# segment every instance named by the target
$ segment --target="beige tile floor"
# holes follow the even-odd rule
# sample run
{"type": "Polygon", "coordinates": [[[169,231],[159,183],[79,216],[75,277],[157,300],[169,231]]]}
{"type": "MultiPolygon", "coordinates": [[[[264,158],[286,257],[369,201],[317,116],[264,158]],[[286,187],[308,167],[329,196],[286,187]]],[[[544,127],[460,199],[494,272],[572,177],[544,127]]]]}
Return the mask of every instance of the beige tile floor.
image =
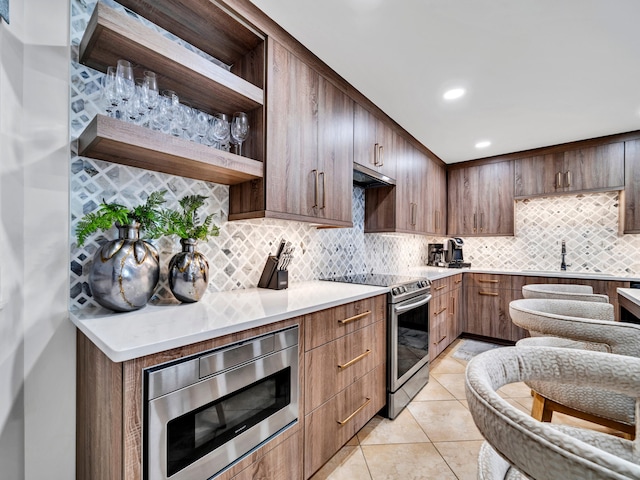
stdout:
{"type": "MultiPolygon", "coordinates": [[[[393,422],[378,415],[366,425],[326,464],[310,480],[419,480],[444,479],[475,480],[477,455],[483,440],[470,415],[464,392],[464,374],[467,362],[452,355],[464,340],[458,339],[431,364],[429,382],[404,411],[393,422]]],[[[499,390],[500,394],[516,407],[529,413],[532,401],[529,388],[521,383],[508,385],[499,390]]],[[[608,429],[555,413],[553,422],[589,427],[604,431],[608,429]]]]}

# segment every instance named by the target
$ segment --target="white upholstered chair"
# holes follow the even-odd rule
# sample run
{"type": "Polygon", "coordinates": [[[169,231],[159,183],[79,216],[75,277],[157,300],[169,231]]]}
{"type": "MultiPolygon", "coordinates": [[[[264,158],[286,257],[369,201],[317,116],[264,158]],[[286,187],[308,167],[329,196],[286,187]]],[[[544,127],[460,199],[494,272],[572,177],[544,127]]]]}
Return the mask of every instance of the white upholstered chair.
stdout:
{"type": "MultiPolygon", "coordinates": [[[[523,299],[510,302],[509,310],[513,323],[528,330],[533,336],[517,342],[517,346],[546,346],[593,350],[640,358],[640,325],[613,321],[613,308],[611,304],[564,300],[532,299],[523,299]]],[[[554,410],[621,431],[629,438],[635,438],[635,402],[627,396],[600,390],[587,383],[566,385],[532,380],[527,383],[534,392],[533,417],[542,421],[551,421],[554,410]]]]}
{"type": "Polygon", "coordinates": [[[574,385],[591,384],[601,389],[634,398],[637,404],[640,393],[640,359],[598,352],[548,347],[507,347],[482,353],[471,360],[466,368],[466,395],[471,413],[478,428],[486,440],[481,449],[478,464],[478,479],[483,480],[523,479],[528,478],[537,480],[640,479],[640,440],[633,441],[591,430],[540,422],[513,406],[495,392],[508,383],[526,381],[561,382],[574,385]]]}
{"type": "Polygon", "coordinates": [[[523,298],[536,298],[557,299],[586,301],[608,303],[609,299],[607,295],[601,294],[594,294],[592,286],[575,284],[530,284],[522,287],[523,298]]]}

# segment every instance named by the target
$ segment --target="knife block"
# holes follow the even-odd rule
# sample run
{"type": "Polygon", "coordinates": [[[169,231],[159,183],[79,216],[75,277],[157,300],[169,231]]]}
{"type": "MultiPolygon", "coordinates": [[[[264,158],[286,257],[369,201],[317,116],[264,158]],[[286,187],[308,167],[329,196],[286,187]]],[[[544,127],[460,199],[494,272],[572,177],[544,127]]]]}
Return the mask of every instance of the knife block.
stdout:
{"type": "Polygon", "coordinates": [[[266,262],[258,284],[258,288],[266,288],[279,290],[288,288],[288,270],[277,270],[278,258],[274,256],[269,256],[266,262]]]}

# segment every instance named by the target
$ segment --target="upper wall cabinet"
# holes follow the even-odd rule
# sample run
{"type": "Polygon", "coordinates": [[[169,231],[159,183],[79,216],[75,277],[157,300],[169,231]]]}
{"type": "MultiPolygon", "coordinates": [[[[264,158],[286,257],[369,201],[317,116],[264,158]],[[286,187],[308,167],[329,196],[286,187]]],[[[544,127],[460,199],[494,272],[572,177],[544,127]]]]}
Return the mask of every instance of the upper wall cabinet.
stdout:
{"type": "Polygon", "coordinates": [[[445,235],[446,201],[446,170],[424,152],[415,148],[401,135],[394,134],[395,138],[393,143],[396,161],[396,187],[367,188],[365,203],[365,233],[384,232],[393,232],[445,235]]]}
{"type": "Polygon", "coordinates": [[[474,166],[456,168],[449,170],[448,193],[448,235],[476,236],[489,235],[514,235],[513,161],[507,161],[474,166]]]}
{"type": "Polygon", "coordinates": [[[624,233],[640,233],[640,140],[625,141],[625,188],[622,205],[624,233]]]}
{"type": "Polygon", "coordinates": [[[373,116],[368,110],[356,103],[354,111],[354,162],[365,166],[375,170],[391,178],[396,179],[397,158],[399,154],[395,141],[395,134],[393,130],[382,121],[373,116]]]}
{"type": "Polygon", "coordinates": [[[620,190],[624,188],[624,172],[625,166],[623,141],[609,144],[519,159],[515,161],[515,198],[526,198],[531,196],[592,191],[620,190]]]}
{"type": "Polygon", "coordinates": [[[267,102],[267,165],[264,181],[247,183],[235,186],[230,191],[230,220],[261,217],[268,217],[303,221],[335,226],[352,226],[352,220],[353,104],[352,100],[284,46],[269,38],[267,80],[269,86],[267,102]]]}
{"type": "Polygon", "coordinates": [[[175,2],[147,2],[135,0],[123,0],[122,4],[181,38],[189,41],[216,59],[210,59],[195,53],[127,15],[98,2],[80,45],[79,56],[81,63],[103,72],[121,58],[129,60],[134,67],[136,77],[141,77],[144,69],[156,72],[160,89],[174,90],[181,101],[207,113],[220,112],[230,114],[240,110],[248,113],[251,125],[250,136],[243,145],[244,157],[98,114],[79,138],[78,152],[82,155],[147,169],[220,183],[232,184],[262,177],[264,152],[263,105],[264,39],[262,35],[229,12],[208,1],[194,0],[175,2]]]}

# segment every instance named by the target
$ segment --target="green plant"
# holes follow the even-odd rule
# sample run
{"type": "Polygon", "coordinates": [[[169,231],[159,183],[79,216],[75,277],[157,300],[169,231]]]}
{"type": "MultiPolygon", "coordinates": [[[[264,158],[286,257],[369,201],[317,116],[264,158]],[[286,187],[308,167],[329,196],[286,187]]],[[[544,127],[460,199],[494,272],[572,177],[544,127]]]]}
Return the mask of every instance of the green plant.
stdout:
{"type": "Polygon", "coordinates": [[[201,223],[197,211],[203,205],[207,197],[200,195],[188,195],[178,201],[182,211],[174,210],[165,210],[165,226],[164,233],[168,235],[176,235],[182,239],[187,239],[191,238],[206,241],[211,236],[219,236],[219,227],[213,224],[213,218],[215,214],[209,214],[201,223]]]}
{"type": "Polygon", "coordinates": [[[145,232],[145,238],[158,238],[164,231],[165,218],[162,211],[159,207],[166,201],[164,197],[166,190],[151,193],[144,204],[131,208],[115,203],[102,202],[97,211],[85,215],[78,223],[76,230],[78,246],[82,246],[88,237],[99,229],[105,231],[109,229],[115,224],[127,225],[137,221],[140,225],[140,230],[145,232]]]}

